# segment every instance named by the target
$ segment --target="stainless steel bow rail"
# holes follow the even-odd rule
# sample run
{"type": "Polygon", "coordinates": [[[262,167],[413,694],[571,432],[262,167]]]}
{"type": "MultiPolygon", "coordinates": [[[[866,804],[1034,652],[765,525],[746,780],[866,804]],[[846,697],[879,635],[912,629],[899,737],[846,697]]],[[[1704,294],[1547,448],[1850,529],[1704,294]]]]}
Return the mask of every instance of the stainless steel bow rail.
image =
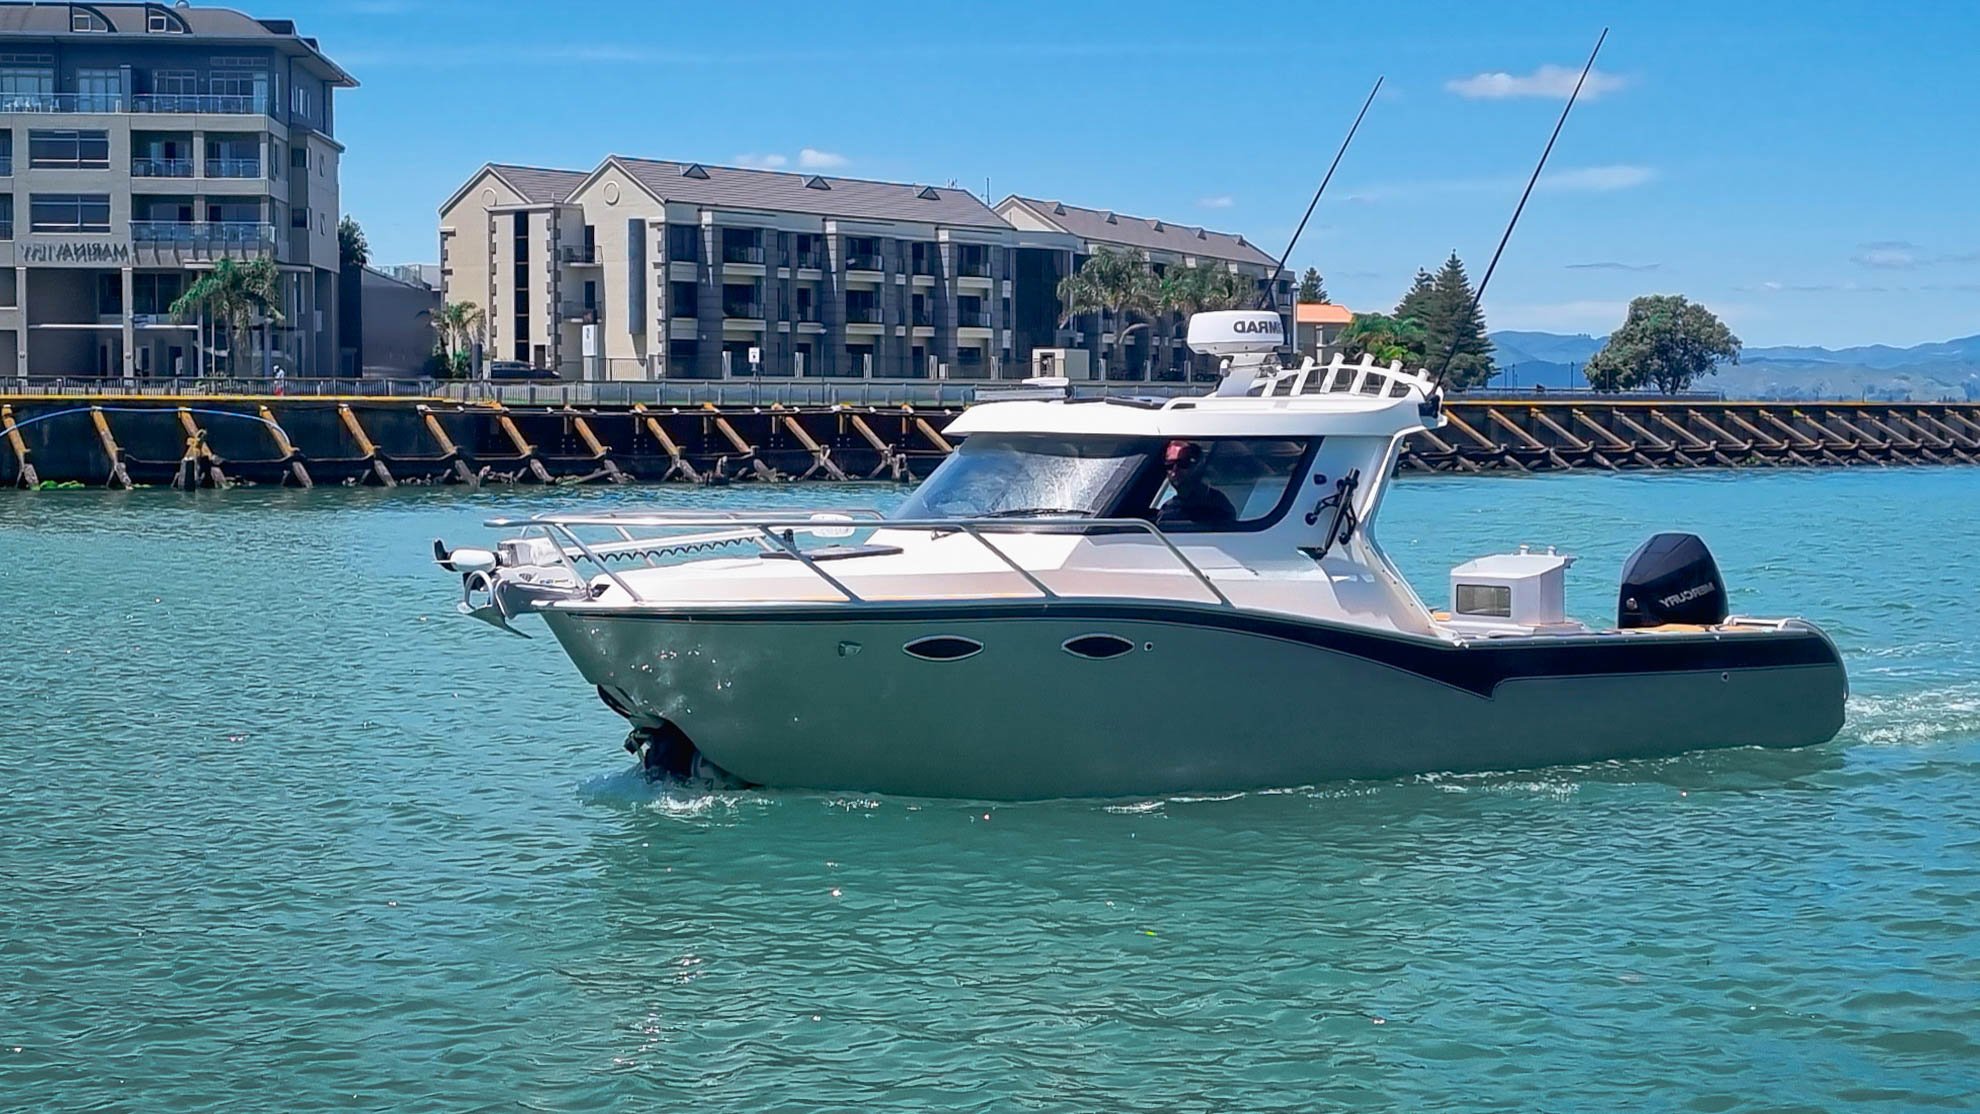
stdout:
{"type": "Polygon", "coordinates": [[[763,551],[787,555],[853,605],[878,602],[861,595],[824,567],[799,541],[799,535],[834,538],[878,530],[958,534],[969,537],[1047,601],[1066,598],[989,538],[993,534],[1128,534],[1150,539],[1221,606],[1236,607],[1220,588],[1164,534],[1146,520],[1126,518],[934,518],[912,519],[888,518],[875,509],[834,510],[815,512],[739,512],[558,514],[488,520],[488,527],[518,529],[518,536],[547,538],[559,562],[581,586],[591,582],[580,568],[580,561],[596,568],[631,599],[643,603],[667,602],[644,595],[610,563],[612,559],[637,560],[656,567],[660,558],[751,541],[763,551]],[[579,533],[582,528],[612,530],[616,540],[587,542],[579,533]],[[636,535],[634,531],[680,531],[676,533],[636,535]]]}

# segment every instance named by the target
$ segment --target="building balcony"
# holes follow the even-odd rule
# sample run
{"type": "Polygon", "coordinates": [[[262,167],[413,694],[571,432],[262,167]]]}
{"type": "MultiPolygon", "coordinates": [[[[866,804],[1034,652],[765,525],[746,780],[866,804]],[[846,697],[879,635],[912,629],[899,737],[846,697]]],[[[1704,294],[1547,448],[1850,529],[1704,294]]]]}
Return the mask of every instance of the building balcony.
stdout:
{"type": "Polygon", "coordinates": [[[818,254],[801,252],[796,255],[796,266],[801,269],[821,270],[824,264],[822,259],[818,254]]]}
{"type": "Polygon", "coordinates": [[[762,320],[764,316],[763,308],[760,304],[749,302],[725,302],[723,308],[723,317],[730,319],[762,320]]]}
{"type": "Polygon", "coordinates": [[[957,262],[957,272],[960,277],[981,278],[986,279],[990,277],[990,265],[988,261],[978,260],[979,261],[961,260],[957,262]]]}
{"type": "Polygon", "coordinates": [[[4,218],[0,218],[0,241],[10,241],[13,239],[14,227],[11,215],[4,218]]]}
{"type": "Polygon", "coordinates": [[[881,272],[884,268],[881,256],[877,254],[852,254],[847,257],[847,271],[858,271],[881,272]]]}
{"type": "Polygon", "coordinates": [[[209,158],[204,161],[204,177],[216,179],[259,179],[262,175],[261,161],[257,158],[209,158]]]}
{"type": "Polygon", "coordinates": [[[912,312],[912,324],[917,327],[932,327],[934,323],[934,316],[931,310],[925,309],[917,309],[912,312]]]}
{"type": "Polygon", "coordinates": [[[822,316],[818,310],[811,308],[799,308],[792,319],[800,325],[822,325],[822,316]]]}
{"type": "Polygon", "coordinates": [[[564,320],[580,324],[594,324],[597,320],[597,306],[576,302],[564,302],[559,307],[558,316],[564,320]]]}
{"type": "Polygon", "coordinates": [[[878,325],[882,323],[882,312],[880,308],[876,307],[848,307],[846,311],[846,323],[853,324],[878,325]]]}
{"type": "Polygon", "coordinates": [[[245,95],[199,94],[149,94],[133,95],[94,93],[0,93],[0,114],[30,113],[53,114],[190,114],[267,115],[268,105],[265,97],[245,95]]]}
{"type": "Polygon", "coordinates": [[[131,172],[132,177],[149,178],[193,178],[193,163],[191,159],[173,158],[153,158],[141,157],[132,159],[131,172]]]}
{"type": "Polygon", "coordinates": [[[726,245],[723,249],[723,262],[728,263],[751,264],[761,265],[766,261],[763,247],[751,245],[726,245]]]}
{"type": "Polygon", "coordinates": [[[0,156],[0,176],[12,176],[13,170],[11,155],[0,156]]]}
{"type": "Polygon", "coordinates": [[[981,328],[991,328],[991,314],[986,311],[958,311],[957,316],[958,327],[981,328]]]}
{"type": "Polygon", "coordinates": [[[135,220],[131,222],[131,237],[134,243],[157,247],[187,247],[261,251],[273,250],[277,238],[273,224],[252,222],[196,222],[135,220]]]}
{"type": "Polygon", "coordinates": [[[562,262],[569,265],[592,265],[598,263],[597,251],[595,245],[585,245],[581,246],[566,246],[559,249],[559,257],[562,262]]]}

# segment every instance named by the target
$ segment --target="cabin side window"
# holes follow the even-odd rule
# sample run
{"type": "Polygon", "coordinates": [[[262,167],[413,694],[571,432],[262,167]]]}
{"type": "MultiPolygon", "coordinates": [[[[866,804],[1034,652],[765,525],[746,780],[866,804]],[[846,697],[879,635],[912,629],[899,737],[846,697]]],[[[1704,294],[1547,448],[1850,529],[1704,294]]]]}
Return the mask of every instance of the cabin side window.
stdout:
{"type": "Polygon", "coordinates": [[[1262,528],[1278,520],[1292,500],[1316,442],[1300,439],[1169,440],[1162,451],[1163,479],[1153,501],[1153,517],[1157,526],[1167,531],[1224,531],[1262,528]]]}

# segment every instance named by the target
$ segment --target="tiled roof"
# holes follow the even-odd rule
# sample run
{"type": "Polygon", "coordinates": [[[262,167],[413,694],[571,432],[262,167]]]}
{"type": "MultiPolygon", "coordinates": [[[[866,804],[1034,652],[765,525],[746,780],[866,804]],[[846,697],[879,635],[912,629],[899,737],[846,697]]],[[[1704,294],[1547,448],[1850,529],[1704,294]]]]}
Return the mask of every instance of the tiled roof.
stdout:
{"type": "Polygon", "coordinates": [[[1095,209],[1084,208],[1056,201],[1013,196],[1010,200],[1021,203],[1038,216],[1066,232],[1090,241],[1266,266],[1274,266],[1277,260],[1245,240],[1242,236],[1095,209]]]}
{"type": "Polygon", "coordinates": [[[1296,320],[1298,324],[1343,325],[1351,323],[1353,319],[1353,313],[1347,307],[1330,303],[1311,303],[1301,302],[1296,305],[1296,320]]]}
{"type": "Polygon", "coordinates": [[[530,204],[551,204],[564,201],[578,184],[589,176],[589,172],[508,164],[489,164],[488,169],[508,184],[530,204]]]}
{"type": "Polygon", "coordinates": [[[614,156],[614,160],[656,196],[674,202],[877,220],[911,220],[954,226],[1008,228],[1005,222],[967,190],[950,186],[930,186],[614,156]]]}

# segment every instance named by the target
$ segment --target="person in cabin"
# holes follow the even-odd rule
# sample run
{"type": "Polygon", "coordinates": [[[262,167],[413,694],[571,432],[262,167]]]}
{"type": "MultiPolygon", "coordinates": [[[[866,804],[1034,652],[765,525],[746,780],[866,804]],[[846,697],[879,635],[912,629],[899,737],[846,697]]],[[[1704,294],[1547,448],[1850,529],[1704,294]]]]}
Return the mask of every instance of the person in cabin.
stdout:
{"type": "Polygon", "coordinates": [[[1236,509],[1225,494],[1209,484],[1204,473],[1207,455],[1204,446],[1193,441],[1175,440],[1166,445],[1164,459],[1168,483],[1174,494],[1158,508],[1155,521],[1158,528],[1178,526],[1228,526],[1236,520],[1236,509]]]}

